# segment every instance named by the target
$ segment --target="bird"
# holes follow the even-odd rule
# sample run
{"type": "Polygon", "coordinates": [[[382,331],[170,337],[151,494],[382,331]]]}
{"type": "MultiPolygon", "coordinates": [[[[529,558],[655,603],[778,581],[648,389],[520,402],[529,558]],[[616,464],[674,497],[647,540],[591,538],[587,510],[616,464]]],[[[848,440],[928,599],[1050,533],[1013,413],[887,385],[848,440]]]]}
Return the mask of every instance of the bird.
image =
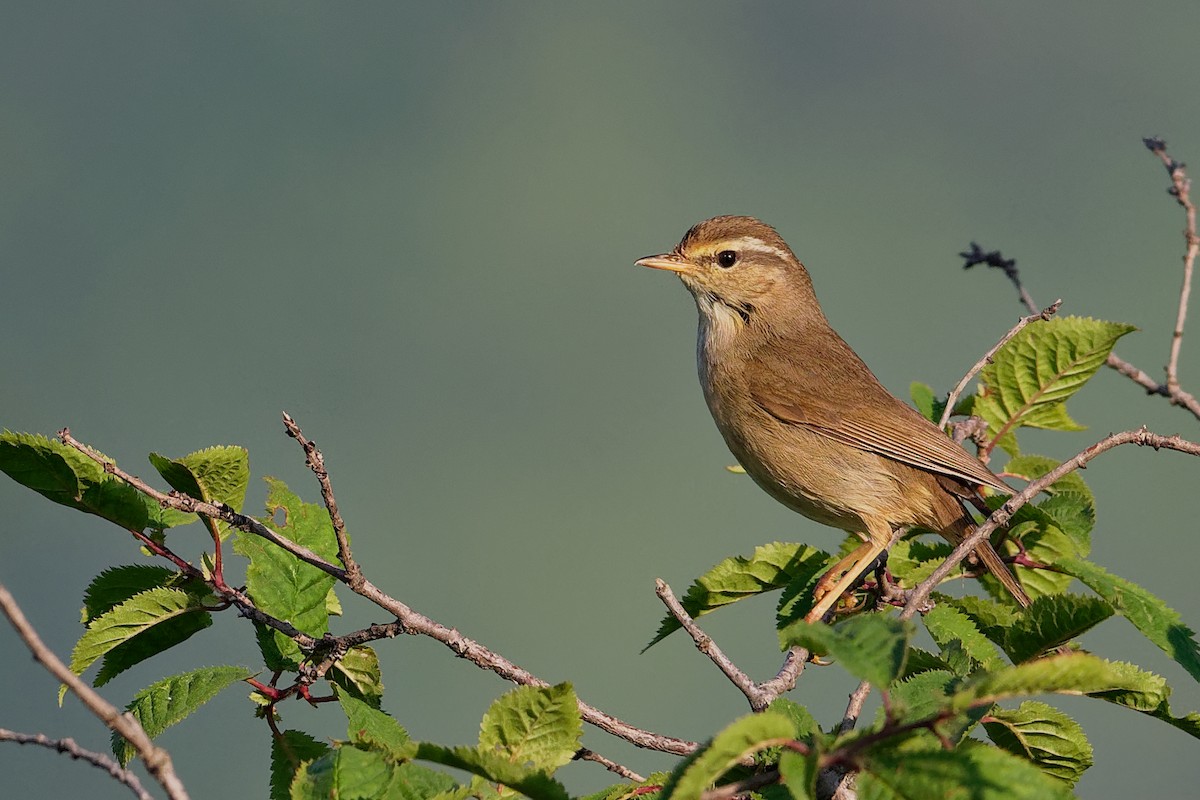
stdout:
{"type": "MultiPolygon", "coordinates": [[[[1014,492],[980,460],[950,439],[943,430],[887,390],[855,352],[831,326],[819,305],[809,273],[774,227],[750,216],[717,216],[694,225],[672,251],[639,259],[634,264],[675,273],[694,298],[698,312],[697,369],[706,404],[730,451],[753,481],[775,500],[810,519],[855,534],[863,543],[827,571],[817,583],[806,622],[824,621],[839,598],[859,584],[862,575],[882,560],[897,533],[915,526],[930,529],[956,545],[972,532],[976,524],[965,503],[979,504],[983,488],[1005,494],[1014,492]]],[[[989,541],[982,542],[974,554],[1023,608],[1031,600],[989,541]]]]}

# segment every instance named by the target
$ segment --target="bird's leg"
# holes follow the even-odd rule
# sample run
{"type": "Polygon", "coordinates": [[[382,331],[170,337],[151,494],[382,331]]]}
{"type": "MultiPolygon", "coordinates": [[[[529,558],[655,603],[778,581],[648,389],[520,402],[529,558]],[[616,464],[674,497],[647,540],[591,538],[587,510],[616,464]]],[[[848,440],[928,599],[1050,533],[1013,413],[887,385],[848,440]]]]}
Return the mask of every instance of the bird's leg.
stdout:
{"type": "Polygon", "coordinates": [[[825,615],[843,594],[855,586],[860,578],[887,549],[888,540],[879,541],[873,538],[841,560],[821,578],[813,592],[815,605],[805,617],[806,622],[821,621],[825,615]],[[829,583],[835,583],[830,588],[829,583]]]}

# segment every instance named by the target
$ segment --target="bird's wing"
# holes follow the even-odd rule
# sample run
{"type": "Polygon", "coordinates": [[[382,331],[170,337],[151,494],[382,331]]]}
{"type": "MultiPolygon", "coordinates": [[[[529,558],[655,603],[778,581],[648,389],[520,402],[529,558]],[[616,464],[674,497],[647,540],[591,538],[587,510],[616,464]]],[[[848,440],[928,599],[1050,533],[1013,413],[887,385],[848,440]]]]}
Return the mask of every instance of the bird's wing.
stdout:
{"type": "Polygon", "coordinates": [[[941,474],[974,485],[986,485],[1010,495],[1013,491],[976,458],[954,442],[941,430],[911,407],[891,395],[874,377],[848,346],[839,340],[838,344],[846,349],[834,358],[815,359],[805,364],[761,352],[753,359],[745,373],[752,398],[760,407],[782,422],[801,426],[852,447],[877,454],[935,474],[941,474]]]}

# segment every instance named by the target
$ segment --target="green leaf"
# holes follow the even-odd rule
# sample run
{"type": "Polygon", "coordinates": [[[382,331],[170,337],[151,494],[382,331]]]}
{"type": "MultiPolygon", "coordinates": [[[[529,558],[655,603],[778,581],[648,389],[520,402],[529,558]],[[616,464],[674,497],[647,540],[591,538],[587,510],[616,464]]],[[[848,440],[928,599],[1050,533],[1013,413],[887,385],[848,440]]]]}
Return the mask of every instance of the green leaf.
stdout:
{"type": "Polygon", "coordinates": [[[387,800],[432,800],[440,796],[445,800],[449,799],[445,796],[456,789],[457,785],[451,776],[416,763],[406,763],[395,767],[392,781],[388,789],[387,800]]]}
{"type": "Polygon", "coordinates": [[[338,692],[338,700],[348,720],[348,735],[350,742],[379,751],[392,760],[398,762],[412,758],[412,749],[409,736],[403,727],[389,715],[343,692],[338,692]]]}
{"type": "Polygon", "coordinates": [[[1172,714],[1168,700],[1171,690],[1161,676],[1143,670],[1135,665],[1123,662],[1109,662],[1109,668],[1121,676],[1123,687],[1091,693],[1091,696],[1144,713],[1172,725],[1194,737],[1200,738],[1200,714],[1194,712],[1178,718],[1172,714]]]}
{"type": "Polygon", "coordinates": [[[800,646],[808,648],[817,654],[829,654],[854,676],[879,686],[886,686],[903,672],[908,643],[913,631],[911,623],[881,614],[861,614],[832,626],[821,623],[794,622],[779,632],[784,647],[800,646]]]}
{"type": "MultiPolygon", "coordinates": [[[[758,547],[750,558],[734,557],[723,560],[697,579],[689,588],[681,602],[691,617],[697,618],[734,602],[786,586],[800,576],[818,574],[830,558],[829,554],[803,544],[778,542],[758,547]]],[[[682,627],[673,616],[668,615],[663,620],[656,635],[642,652],[682,627]]]]}
{"type": "Polygon", "coordinates": [[[162,621],[114,647],[105,654],[93,683],[97,687],[103,686],[116,676],[128,669],[185,641],[195,634],[213,625],[212,613],[195,610],[162,621]]]}
{"type": "Polygon", "coordinates": [[[1142,677],[1118,665],[1084,653],[1071,653],[1041,659],[978,675],[967,682],[952,698],[952,708],[957,711],[1010,698],[1049,693],[1100,695],[1117,692],[1125,705],[1155,708],[1160,700],[1159,688],[1148,684],[1142,677]]]}
{"type": "MultiPolygon", "coordinates": [[[[1036,506],[1027,503],[1015,513],[1010,524],[1009,536],[1021,542],[1027,556],[1039,564],[1056,565],[1061,561],[1085,555],[1090,549],[1090,542],[1087,537],[1080,538],[1069,535],[1060,528],[1056,520],[1036,506]]],[[[1047,569],[1029,569],[1019,565],[1016,569],[1017,577],[1032,600],[1040,596],[1060,594],[1066,591],[1072,581],[1071,576],[1047,569]]],[[[992,579],[983,581],[990,591],[1001,596],[1005,594],[996,581],[992,579]]],[[[988,498],[988,505],[998,507],[1003,504],[1005,498],[988,498]]],[[[1005,543],[1006,552],[1015,552],[1015,546],[1011,543],[1005,543]]]]}
{"type": "Polygon", "coordinates": [[[1195,679],[1200,681],[1200,647],[1195,638],[1195,632],[1184,624],[1180,615],[1161,600],[1140,586],[1110,573],[1095,564],[1079,559],[1067,559],[1057,563],[1058,568],[1077,578],[1103,598],[1120,614],[1126,618],[1148,639],[1184,668],[1195,679]]]}
{"type": "Polygon", "coordinates": [[[881,724],[889,713],[893,722],[903,724],[914,722],[932,717],[948,705],[948,699],[961,683],[961,678],[946,670],[933,670],[918,674],[895,683],[888,691],[888,714],[882,707],[879,712],[879,720],[881,724]]]}
{"type": "Polygon", "coordinates": [[[1060,430],[1079,430],[1083,428],[1068,416],[1064,402],[1083,386],[1100,367],[1119,338],[1137,328],[1133,326],[1072,316],[1052,319],[1027,326],[994,355],[992,361],[981,373],[981,386],[973,411],[988,423],[990,436],[1015,455],[1015,440],[1006,443],[1006,437],[1021,426],[1060,430]]]}
{"type": "Polygon", "coordinates": [[[957,608],[943,595],[935,594],[935,607],[923,616],[923,621],[932,638],[942,651],[944,660],[947,656],[947,651],[952,642],[958,642],[965,654],[975,663],[987,669],[994,669],[1004,664],[995,645],[984,636],[969,617],[957,608]]]}
{"type": "Polygon", "coordinates": [[[592,794],[583,796],[578,800],[631,800],[636,797],[640,800],[657,800],[661,792],[661,787],[669,778],[669,773],[663,772],[654,772],[647,776],[645,780],[640,783],[624,783],[613,785],[592,794]]]}
{"type": "MultiPolygon", "coordinates": [[[[152,740],[169,727],[181,721],[229,685],[252,676],[253,672],[244,668],[231,666],[216,666],[203,668],[164,679],[139,692],[126,708],[140,723],[152,740]]],[[[118,735],[113,733],[113,752],[123,767],[137,754],[134,748],[118,735]]]]}
{"type": "Polygon", "coordinates": [[[1022,616],[1010,606],[973,595],[968,595],[958,598],[939,595],[938,603],[954,607],[966,615],[975,625],[981,633],[994,643],[1002,645],[1007,637],[1008,629],[1022,616]]]}
{"type": "MultiPolygon", "coordinates": [[[[1088,541],[1095,522],[1095,501],[1091,491],[1076,471],[1062,477],[1044,491],[1050,496],[1036,507],[1053,519],[1063,531],[1076,540],[1088,541]]],[[[1036,480],[1060,465],[1058,460],[1036,455],[1023,455],[1009,461],[1003,472],[1023,477],[1026,481],[1036,480]]]]}
{"type": "MultiPolygon", "coordinates": [[[[305,563],[280,548],[253,534],[238,531],[235,536],[234,551],[250,559],[247,575],[247,592],[261,610],[277,618],[287,620],[309,636],[320,637],[328,631],[327,595],[335,579],[318,568],[305,563]]],[[[268,477],[267,517],[264,522],[292,541],[307,547],[328,560],[336,561],[336,543],[327,511],[320,505],[304,503],[280,481],[268,477]],[[285,524],[277,525],[271,518],[281,513],[285,524]]],[[[273,630],[268,637],[285,660],[298,661],[302,656],[293,641],[273,630]]],[[[260,640],[265,658],[273,656],[260,640]]]]}
{"type": "Polygon", "coordinates": [[[794,800],[816,800],[816,782],[819,771],[819,754],[814,752],[806,756],[792,750],[784,750],[781,754],[778,764],[778,769],[785,785],[794,800]]]}
{"type": "Polygon", "coordinates": [[[343,800],[364,800],[387,797],[395,772],[394,766],[379,753],[343,746],[334,749],[317,759],[304,765],[298,770],[290,788],[290,797],[294,800],[327,800],[334,797],[343,800]]]}
{"type": "MultiPolygon", "coordinates": [[[[178,589],[158,588],[143,592],[116,606],[90,622],[87,629],[74,648],[70,667],[74,673],[82,674],[95,660],[153,628],[188,614],[207,617],[209,613],[201,607],[196,597],[178,589]]],[[[179,630],[190,630],[189,636],[212,622],[202,623],[193,621],[179,630]]]]}
{"type": "Polygon", "coordinates": [[[930,385],[914,380],[910,385],[910,396],[916,409],[927,419],[936,424],[940,416],[941,410],[935,408],[937,401],[934,391],[930,385]]]}
{"type": "Polygon", "coordinates": [[[582,734],[582,723],[576,696],[570,684],[564,683],[551,687],[522,686],[508,692],[495,701],[485,714],[481,723],[479,742],[480,749],[489,751],[519,766],[551,772],[568,763],[579,748],[582,734]]]}
{"type": "Polygon", "coordinates": [[[791,741],[794,737],[794,724],[788,717],[775,713],[766,712],[744,716],[735,721],[720,732],[679,769],[664,788],[662,795],[663,800],[696,800],[722,776],[745,758],[757,752],[791,741]]]}
{"type": "Polygon", "coordinates": [[[55,502],[84,512],[94,514],[128,529],[143,531],[149,524],[147,505],[139,492],[119,479],[104,472],[103,467],[74,448],[37,434],[14,433],[6,430],[0,433],[0,469],[14,480],[55,502]]]}
{"type": "Polygon", "coordinates": [[[180,574],[171,569],[155,565],[138,564],[113,567],[106,569],[94,578],[85,591],[83,608],[81,621],[86,624],[123,602],[142,592],[155,588],[173,586],[180,574]]]}
{"type": "Polygon", "coordinates": [[[954,798],[966,800],[1068,800],[1072,795],[1065,785],[1049,778],[1028,762],[1003,751],[972,741],[967,741],[953,750],[900,748],[886,742],[869,750],[861,762],[861,771],[857,784],[859,800],[929,800],[933,798],[954,798]]]}
{"type": "Polygon", "coordinates": [[[417,745],[416,758],[463,770],[492,782],[504,785],[534,800],[568,800],[568,793],[563,786],[543,771],[528,770],[491,751],[466,747],[450,748],[423,742],[417,745]]]}
{"type": "Polygon", "coordinates": [[[173,460],[151,452],[149,460],[171,487],[192,497],[214,503],[224,503],[240,513],[244,501],[250,475],[247,449],[236,446],[214,446],[173,460]]]}
{"type": "Polygon", "coordinates": [[[1072,640],[1111,616],[1114,610],[1110,604],[1096,597],[1063,594],[1039,597],[1008,630],[1003,647],[1013,661],[1018,663],[1031,659],[1072,640]]]}
{"type": "Polygon", "coordinates": [[[329,747],[306,733],[295,730],[284,730],[281,737],[272,737],[271,752],[270,800],[290,800],[290,789],[297,772],[304,763],[320,758],[330,751],[329,747]]]}
{"type": "Polygon", "coordinates": [[[328,679],[351,695],[365,702],[373,708],[379,708],[384,690],[378,656],[373,648],[363,645],[349,650],[342,659],[338,660],[327,675],[328,679]]]}
{"type": "Polygon", "coordinates": [[[982,721],[990,739],[1000,748],[1029,760],[1044,773],[1063,782],[1068,786],[1073,786],[1087,768],[1093,765],[1093,751],[1081,726],[1071,718],[1057,709],[1039,701],[1025,701],[1016,710],[996,709],[982,721]]]}
{"type": "Polygon", "coordinates": [[[804,707],[786,698],[779,697],[768,706],[767,711],[784,716],[791,720],[793,724],[793,735],[796,740],[811,742],[816,735],[820,734],[820,726],[810,712],[804,707]]]}

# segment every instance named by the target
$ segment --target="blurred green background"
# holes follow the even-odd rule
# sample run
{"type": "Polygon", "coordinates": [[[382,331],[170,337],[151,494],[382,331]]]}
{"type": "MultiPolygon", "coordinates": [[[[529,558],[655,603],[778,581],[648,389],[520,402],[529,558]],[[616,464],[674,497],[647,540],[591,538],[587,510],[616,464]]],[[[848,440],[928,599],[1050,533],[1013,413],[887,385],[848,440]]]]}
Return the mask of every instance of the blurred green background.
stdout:
{"type": "MultiPolygon", "coordinates": [[[[703,737],[745,710],[739,694],[680,636],[638,656],[662,615],[651,581],[661,575],[679,590],[718,559],[779,538],[835,547],[839,535],[788,512],[724,466],[731,461],[705,409],[693,372],[694,308],[679,282],[631,263],[672,246],[691,223],[718,213],[750,213],[775,224],[809,267],[829,318],[897,395],[916,378],[945,391],[1022,313],[1002,275],[963,271],[956,253],[974,239],[1014,257],[1038,302],[1141,326],[1117,351],[1157,377],[1165,362],[1179,284],[1182,215],[1164,191],[1169,180],[1139,138],[1161,134],[1179,159],[1200,162],[1200,111],[1195,94],[1200,6],[1181,2],[560,3],[40,3],[5,4],[0,25],[0,338],[0,426],[51,433],[63,426],[143,475],[149,450],[177,456],[217,442],[247,445],[256,475],[277,475],[314,501],[315,485],[278,419],[285,408],[323,448],[359,555],[374,581],[400,598],[630,722],[681,737],[703,737]]],[[[1085,475],[1101,499],[1093,555],[1110,570],[1146,585],[1199,625],[1194,504],[1200,461],[1128,448],[1097,460],[1085,475]]],[[[83,587],[102,566],[140,560],[130,540],[108,525],[52,504],[1,479],[0,575],[59,654],[71,652],[83,587]]],[[[1200,770],[1195,741],[1160,723],[1097,701],[1063,699],[1094,741],[1097,763],[1078,788],[1089,799],[1140,796],[1151,778],[1157,797],[1192,797],[1200,770]]],[[[381,643],[389,710],[418,738],[473,743],[482,711],[507,685],[423,639],[381,643]]],[[[236,689],[163,736],[193,797],[266,796],[268,731],[236,689]]],[[[1070,406],[1089,432],[1025,437],[1027,449],[1065,458],[1108,431],[1140,426],[1200,438],[1197,420],[1106,370],[1070,406]]],[[[27,658],[8,626],[0,626],[7,671],[0,726],[64,736],[105,751],[108,737],[73,698],[57,709],[54,682],[27,658]]],[[[102,773],[45,751],[2,745],[0,763],[11,796],[128,796],[102,773]]],[[[137,667],[103,689],[118,705],[158,677],[201,664],[256,663],[250,628],[229,616],[167,657],[137,667]]],[[[705,626],[743,667],[762,678],[778,667],[770,599],[710,616],[705,626]]],[[[1197,684],[1119,618],[1085,639],[1098,654],[1137,662],[1168,677],[1178,713],[1200,708],[1197,684]]],[[[828,724],[838,719],[853,681],[835,668],[807,670],[793,696],[828,724]]],[[[587,744],[644,772],[672,763],[589,730],[587,744]]],[[[285,705],[285,725],[341,737],[337,711],[285,705]]],[[[1200,310],[1180,364],[1184,386],[1200,391],[1200,310]]],[[[573,764],[562,775],[576,793],[609,781],[597,765],[573,764]]],[[[380,611],[348,601],[345,626],[383,620],[380,611]]]]}

